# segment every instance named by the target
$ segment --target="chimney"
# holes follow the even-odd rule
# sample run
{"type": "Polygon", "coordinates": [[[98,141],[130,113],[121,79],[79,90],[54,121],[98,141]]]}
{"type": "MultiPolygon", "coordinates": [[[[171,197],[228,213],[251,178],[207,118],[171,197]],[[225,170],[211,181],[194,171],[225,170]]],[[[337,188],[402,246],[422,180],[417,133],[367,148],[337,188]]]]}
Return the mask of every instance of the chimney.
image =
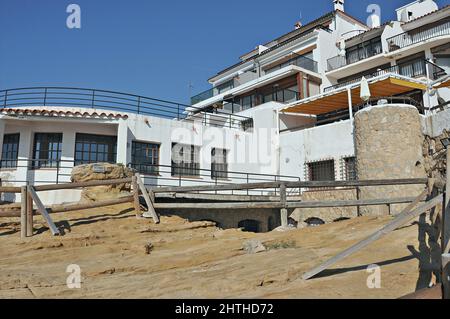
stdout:
{"type": "Polygon", "coordinates": [[[296,30],[302,27],[302,23],[299,21],[295,23],[295,28],[296,30]]]}
{"type": "Polygon", "coordinates": [[[336,10],[340,10],[340,11],[344,12],[344,0],[333,0],[334,5],[334,9],[336,10]]]}

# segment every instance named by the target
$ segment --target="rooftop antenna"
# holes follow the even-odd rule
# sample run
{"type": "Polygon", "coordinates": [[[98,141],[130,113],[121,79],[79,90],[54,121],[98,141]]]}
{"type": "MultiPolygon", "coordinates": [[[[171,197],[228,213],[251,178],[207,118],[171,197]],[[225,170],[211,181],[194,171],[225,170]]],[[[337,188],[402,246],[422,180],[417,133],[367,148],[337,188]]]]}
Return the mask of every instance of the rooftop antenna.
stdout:
{"type": "Polygon", "coordinates": [[[192,95],[192,90],[194,87],[194,86],[190,80],[188,85],[189,91],[189,97],[193,96],[192,95]]]}

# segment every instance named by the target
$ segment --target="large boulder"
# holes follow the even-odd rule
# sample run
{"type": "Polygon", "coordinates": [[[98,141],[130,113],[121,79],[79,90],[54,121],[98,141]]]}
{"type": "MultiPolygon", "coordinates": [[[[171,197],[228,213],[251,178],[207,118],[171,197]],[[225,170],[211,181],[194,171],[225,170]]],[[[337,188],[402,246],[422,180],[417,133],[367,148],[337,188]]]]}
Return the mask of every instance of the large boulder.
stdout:
{"type": "MultiPolygon", "coordinates": [[[[106,180],[119,179],[132,177],[134,173],[133,169],[128,168],[121,164],[99,163],[87,164],[74,167],[71,174],[71,182],[82,182],[106,180]]],[[[84,188],[81,195],[81,201],[97,201],[106,199],[119,198],[117,197],[128,195],[131,189],[131,183],[123,183],[123,184],[89,187],[84,188]]]]}

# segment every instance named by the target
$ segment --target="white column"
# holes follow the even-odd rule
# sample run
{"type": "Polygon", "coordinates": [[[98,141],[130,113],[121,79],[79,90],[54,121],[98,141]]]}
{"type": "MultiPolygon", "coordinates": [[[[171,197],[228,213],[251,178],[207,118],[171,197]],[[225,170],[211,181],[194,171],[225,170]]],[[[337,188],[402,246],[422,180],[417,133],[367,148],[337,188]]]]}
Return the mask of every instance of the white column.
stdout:
{"type": "Polygon", "coordinates": [[[23,181],[29,181],[28,173],[31,162],[30,161],[33,157],[32,153],[33,133],[31,128],[27,126],[21,126],[20,131],[20,136],[18,154],[18,163],[16,179],[22,182],[19,184],[24,184],[23,181]]]}
{"type": "Polygon", "coordinates": [[[128,126],[126,120],[125,120],[121,118],[119,121],[117,139],[117,163],[122,163],[120,164],[127,165],[130,161],[130,157],[129,153],[130,144],[128,131],[128,126]]]}
{"type": "Polygon", "coordinates": [[[347,90],[348,96],[348,102],[349,112],[351,124],[352,124],[353,118],[352,102],[351,89],[352,88],[348,88],[347,90]]]}

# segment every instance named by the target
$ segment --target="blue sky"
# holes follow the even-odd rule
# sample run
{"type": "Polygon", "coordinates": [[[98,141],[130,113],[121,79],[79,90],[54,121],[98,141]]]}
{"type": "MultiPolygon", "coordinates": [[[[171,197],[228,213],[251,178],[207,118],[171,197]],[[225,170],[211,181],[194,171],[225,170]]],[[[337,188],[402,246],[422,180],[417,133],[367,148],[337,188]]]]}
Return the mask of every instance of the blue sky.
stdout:
{"type": "MultiPolygon", "coordinates": [[[[267,1],[257,0],[164,0],[130,0],[126,1],[100,0],[0,0],[0,89],[33,86],[70,86],[114,90],[185,103],[189,101],[190,92],[197,93],[209,88],[207,79],[222,69],[237,62],[240,55],[249,51],[259,44],[266,42],[293,29],[293,24],[300,19],[306,23],[332,10],[332,0],[316,0],[312,1],[290,0],[267,1]],[[81,6],[81,29],[67,29],[66,24],[66,8],[71,2],[81,6]]],[[[413,0],[346,0],[346,12],[364,21],[367,16],[366,9],[369,4],[374,3],[381,5],[383,21],[394,18],[394,9],[413,0]]],[[[450,0],[438,0],[439,7],[448,4],[450,0]]]]}

